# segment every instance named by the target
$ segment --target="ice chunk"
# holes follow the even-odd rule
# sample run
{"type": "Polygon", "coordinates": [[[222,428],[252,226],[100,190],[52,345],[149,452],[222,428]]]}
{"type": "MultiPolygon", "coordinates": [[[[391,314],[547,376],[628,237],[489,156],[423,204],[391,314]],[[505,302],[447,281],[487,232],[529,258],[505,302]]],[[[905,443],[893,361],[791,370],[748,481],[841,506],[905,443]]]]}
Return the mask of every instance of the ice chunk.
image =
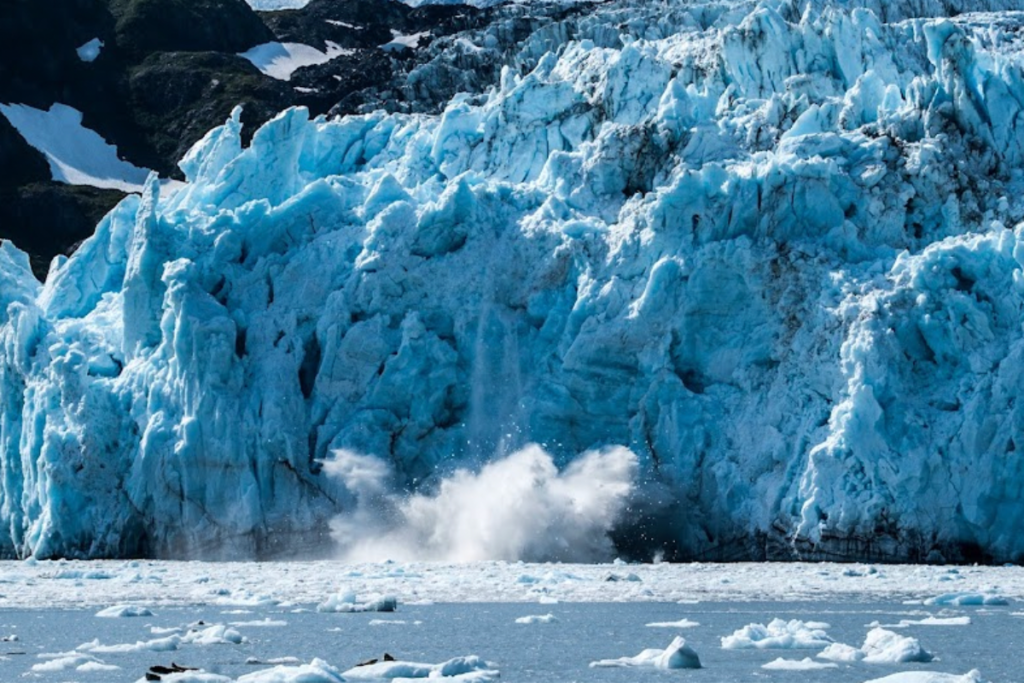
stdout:
{"type": "Polygon", "coordinates": [[[31,670],[38,673],[46,673],[63,671],[76,669],[87,664],[92,664],[100,662],[95,657],[85,654],[69,654],[65,656],[59,656],[48,659],[48,661],[42,662],[32,665],[31,670]]]}
{"type": "Polygon", "coordinates": [[[115,605],[101,610],[94,616],[105,618],[145,617],[153,616],[153,612],[145,607],[137,605],[115,605]]]}
{"type": "Polygon", "coordinates": [[[822,628],[822,624],[797,620],[786,621],[781,619],[774,619],[767,625],[752,623],[721,639],[721,648],[726,649],[805,649],[825,647],[833,642],[822,628]]]}
{"type": "Polygon", "coordinates": [[[397,661],[383,661],[350,669],[343,674],[345,680],[354,681],[360,680],[373,681],[397,679],[445,679],[470,683],[488,683],[501,679],[498,670],[477,656],[469,656],[455,658],[439,664],[427,664],[397,661]]]}
{"type": "Polygon", "coordinates": [[[889,663],[928,662],[933,659],[932,655],[923,649],[919,641],[915,638],[904,636],[882,628],[874,628],[867,634],[864,644],[861,649],[865,655],[863,661],[870,663],[889,663]]]}
{"type": "Polygon", "coordinates": [[[131,644],[102,645],[98,639],[79,645],[76,649],[81,652],[100,654],[117,654],[147,652],[164,652],[177,650],[182,641],[180,637],[174,635],[163,638],[159,638],[146,641],[137,641],[131,644]]]}
{"type": "Polygon", "coordinates": [[[273,668],[255,672],[241,676],[237,679],[237,683],[342,683],[345,679],[339,670],[319,659],[313,659],[311,663],[296,666],[292,665],[280,665],[273,668]]]}
{"type": "Polygon", "coordinates": [[[693,621],[685,618],[677,621],[667,622],[653,622],[645,624],[647,627],[658,628],[691,628],[699,626],[699,622],[693,621]]]}
{"type": "Polygon", "coordinates": [[[770,662],[763,664],[761,668],[769,670],[794,671],[809,671],[833,668],[838,668],[837,664],[829,662],[829,663],[816,662],[808,657],[801,660],[790,660],[782,658],[778,658],[770,662]]]}
{"type": "Polygon", "coordinates": [[[963,675],[958,675],[946,673],[922,671],[902,672],[871,680],[865,683],[985,683],[978,670],[973,670],[963,675]]]}
{"type": "Polygon", "coordinates": [[[860,661],[864,659],[865,654],[861,649],[842,643],[833,643],[815,656],[834,662],[842,662],[847,663],[860,661]]]}
{"type": "Polygon", "coordinates": [[[191,628],[181,636],[181,643],[201,645],[240,644],[248,641],[238,631],[223,624],[216,624],[201,628],[191,628]]]}
{"type": "Polygon", "coordinates": [[[601,660],[589,663],[591,667],[648,667],[662,669],[700,669],[701,665],[698,655],[691,646],[687,645],[685,639],[677,636],[668,647],[663,650],[659,649],[647,649],[635,656],[601,660]]]}
{"type": "Polygon", "coordinates": [[[552,613],[541,615],[532,615],[516,618],[514,623],[521,624],[548,624],[557,622],[558,620],[552,613]]]}
{"type": "Polygon", "coordinates": [[[928,605],[963,606],[1000,606],[1007,605],[1008,601],[1005,597],[992,593],[983,593],[958,592],[954,593],[948,593],[926,599],[923,604],[928,605]]]}
{"type": "Polygon", "coordinates": [[[359,601],[354,591],[343,589],[336,594],[330,596],[316,607],[318,612],[348,613],[367,612],[394,612],[397,608],[397,599],[392,596],[374,596],[364,601],[359,601]]]}

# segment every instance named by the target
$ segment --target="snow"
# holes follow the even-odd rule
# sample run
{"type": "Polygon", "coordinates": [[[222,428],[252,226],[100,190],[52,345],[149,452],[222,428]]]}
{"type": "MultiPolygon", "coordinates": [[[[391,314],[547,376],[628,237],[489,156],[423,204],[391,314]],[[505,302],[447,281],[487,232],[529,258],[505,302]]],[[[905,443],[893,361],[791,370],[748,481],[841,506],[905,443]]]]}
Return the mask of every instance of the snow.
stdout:
{"type": "Polygon", "coordinates": [[[421,40],[427,38],[431,35],[429,31],[419,32],[412,34],[404,34],[393,29],[391,31],[393,36],[392,40],[387,43],[380,46],[382,50],[389,51],[407,49],[417,49],[421,40]]]}
{"type": "Polygon", "coordinates": [[[762,669],[770,670],[791,671],[811,671],[835,668],[839,665],[833,663],[826,663],[816,662],[808,657],[801,660],[789,660],[782,658],[778,658],[761,666],[762,669]]]}
{"type": "MultiPolygon", "coordinates": [[[[125,556],[145,550],[161,557],[248,558],[316,546],[333,520],[338,556],[367,549],[410,559],[600,560],[615,557],[610,537],[628,509],[656,519],[685,557],[752,557],[766,547],[786,556],[956,559],[968,547],[1009,562],[1024,554],[1018,401],[1024,350],[1024,194],[1020,57],[1011,46],[1022,17],[935,14],[1011,8],[1009,1],[809,3],[803,12],[774,3],[671,3],[671,8],[614,0],[527,37],[491,91],[446,102],[436,114],[369,113],[329,121],[288,109],[244,141],[239,114],[208,134],[181,163],[189,186],[165,197],[153,185],[118,206],[73,256],[56,263],[41,289],[19,255],[0,255],[0,546],[11,556],[125,556]],[[574,478],[583,502],[602,512],[561,547],[549,535],[572,505],[555,482],[589,451],[621,447],[611,479],[596,466],[574,478]],[[514,455],[519,465],[507,491],[519,491],[534,467],[548,486],[532,511],[460,484],[514,455]],[[433,536],[431,521],[447,514],[467,527],[484,504],[495,508],[487,534],[433,536]],[[381,465],[363,489],[336,467],[348,452],[381,465]],[[392,511],[415,532],[410,539],[390,525],[392,511]]],[[[145,173],[125,178],[110,147],[86,144],[73,109],[42,112],[13,104],[1,110],[46,139],[54,171],[138,187],[145,173]],[[61,167],[58,142],[87,151],[61,167]]],[[[284,77],[302,60],[281,45],[256,60],[284,77]]],[[[320,61],[331,56],[306,45],[301,53],[320,61]]],[[[647,579],[622,591],[656,591],[647,579]]],[[[934,584],[919,599],[946,591],[934,584]]]]}
{"type": "Polygon", "coordinates": [[[342,55],[351,54],[355,51],[343,48],[330,41],[326,41],[326,52],[322,52],[314,47],[299,43],[290,43],[270,42],[256,46],[239,55],[250,62],[263,73],[278,80],[289,81],[293,73],[299,68],[322,64],[342,55]]]}
{"type": "Polygon", "coordinates": [[[820,624],[798,620],[790,620],[774,619],[766,625],[753,623],[738,630],[731,635],[721,638],[721,648],[726,649],[802,649],[827,647],[832,641],[820,624]]]}
{"type": "Polygon", "coordinates": [[[90,63],[96,60],[105,44],[98,38],[93,38],[76,49],[77,54],[82,62],[90,63]]]}
{"type": "Polygon", "coordinates": [[[399,679],[441,678],[469,683],[487,683],[500,680],[499,671],[490,664],[475,656],[455,658],[439,664],[427,664],[398,661],[383,661],[350,669],[344,672],[344,680],[353,681],[365,680],[372,681],[399,679]]]}
{"type": "Polygon", "coordinates": [[[20,104],[0,104],[0,111],[31,146],[43,153],[48,161],[53,179],[60,182],[133,192],[140,192],[150,172],[119,159],[116,147],[110,145],[94,131],[82,126],[82,112],[63,104],[55,103],[47,111],[20,104]]]}
{"type": "Polygon", "coordinates": [[[648,649],[633,657],[626,657],[615,659],[608,659],[591,662],[590,667],[647,667],[659,669],[699,669],[701,666],[698,654],[688,645],[683,638],[677,636],[668,647],[663,650],[659,649],[648,649]]]}
{"type": "Polygon", "coordinates": [[[520,617],[515,620],[515,624],[548,624],[555,623],[559,620],[553,614],[548,613],[543,615],[531,615],[520,617]]]}

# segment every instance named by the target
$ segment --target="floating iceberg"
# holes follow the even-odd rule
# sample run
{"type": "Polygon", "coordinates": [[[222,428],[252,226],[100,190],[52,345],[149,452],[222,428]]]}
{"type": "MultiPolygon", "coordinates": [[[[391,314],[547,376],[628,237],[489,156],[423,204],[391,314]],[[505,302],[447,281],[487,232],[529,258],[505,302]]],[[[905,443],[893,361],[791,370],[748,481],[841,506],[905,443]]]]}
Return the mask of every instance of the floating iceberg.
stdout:
{"type": "Polygon", "coordinates": [[[469,683],[488,683],[500,680],[500,674],[492,665],[475,656],[455,658],[436,665],[397,661],[383,661],[357,667],[344,671],[344,680],[355,681],[359,680],[374,681],[397,679],[444,679],[469,683]]]}
{"type": "Polygon", "coordinates": [[[820,624],[808,623],[798,620],[773,619],[769,624],[748,624],[731,635],[721,638],[721,648],[726,649],[808,649],[829,646],[832,641],[820,624]]]}
{"type": "Polygon", "coordinates": [[[698,655],[691,646],[687,645],[684,638],[677,636],[666,649],[646,649],[634,657],[626,657],[614,659],[608,659],[591,662],[590,666],[595,668],[606,667],[647,667],[661,669],[698,669],[702,667],[698,655]]]}
{"type": "MultiPolygon", "coordinates": [[[[618,540],[649,539],[636,552],[674,546],[679,557],[1014,559],[1024,556],[1024,463],[1019,446],[1024,376],[1023,234],[1024,84],[1018,14],[971,14],[1019,8],[1009,0],[810,0],[637,3],[612,0],[535,29],[488,92],[456,97],[437,114],[372,114],[312,122],[301,108],[284,112],[243,143],[239,114],[206,136],[181,162],[188,186],[163,195],[154,181],[116,207],[72,257],[56,259],[44,286],[35,281],[24,257],[6,244],[0,252],[0,547],[9,555],[262,557],[325,545],[332,516],[353,506],[353,493],[323,471],[337,450],[369,454],[388,464],[400,489],[428,487],[459,465],[474,467],[533,441],[543,445],[560,469],[586,450],[620,443],[639,456],[634,523],[656,534],[621,532],[618,540]]],[[[423,47],[437,57],[409,77],[424,90],[448,54],[446,38],[423,47]]]]}

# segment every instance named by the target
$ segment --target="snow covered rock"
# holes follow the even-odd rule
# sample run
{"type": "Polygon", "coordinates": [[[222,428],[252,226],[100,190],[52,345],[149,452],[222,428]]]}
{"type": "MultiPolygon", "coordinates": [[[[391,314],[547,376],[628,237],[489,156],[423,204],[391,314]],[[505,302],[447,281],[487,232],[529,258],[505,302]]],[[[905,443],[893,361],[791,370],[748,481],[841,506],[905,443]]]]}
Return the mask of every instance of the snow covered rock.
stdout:
{"type": "MultiPolygon", "coordinates": [[[[647,7],[620,0],[544,25],[524,39],[491,91],[448,101],[439,114],[369,114],[328,121],[288,109],[243,144],[239,113],[204,138],[180,163],[190,185],[165,194],[153,183],[118,206],[74,256],[56,261],[41,290],[17,255],[1,258],[0,321],[0,547],[21,556],[184,555],[253,557],[324,543],[330,517],[353,506],[355,494],[324,473],[339,448],[387,461],[400,488],[433,484],[456,464],[479,464],[531,442],[543,444],[560,468],[588,449],[621,443],[639,455],[636,525],[654,525],[685,556],[758,557],[1016,558],[1024,554],[1024,465],[1018,449],[1024,344],[1022,197],[1024,70],[1016,43],[1021,15],[970,13],[1013,8],[1009,0],[673,3],[647,7]]],[[[428,91],[444,62],[431,59],[409,77],[428,91]]],[[[490,43],[485,31],[463,36],[465,60],[490,43]]],[[[428,55],[454,54],[455,36],[428,55]]]]}

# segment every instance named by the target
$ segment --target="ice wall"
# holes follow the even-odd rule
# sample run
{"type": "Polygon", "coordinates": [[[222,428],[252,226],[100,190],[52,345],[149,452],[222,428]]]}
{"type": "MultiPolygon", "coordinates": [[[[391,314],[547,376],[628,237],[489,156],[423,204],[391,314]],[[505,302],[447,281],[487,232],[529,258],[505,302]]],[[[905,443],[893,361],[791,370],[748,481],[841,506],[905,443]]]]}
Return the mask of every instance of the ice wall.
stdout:
{"type": "MultiPolygon", "coordinates": [[[[587,449],[621,443],[639,454],[643,490],[658,486],[657,538],[679,557],[1010,558],[1024,557],[1024,460],[1019,454],[1022,385],[1024,220],[1024,69],[1018,1],[766,2],[612,2],[533,33],[489,93],[453,99],[440,115],[369,115],[311,122],[303,110],[285,111],[243,147],[237,115],[198,144],[181,164],[190,185],[165,198],[155,183],[114,210],[73,257],[56,262],[41,289],[16,249],[0,249],[0,546],[20,555],[267,555],[284,546],[321,543],[329,517],[351,503],[351,493],[320,470],[337,448],[385,459],[409,488],[425,487],[456,465],[477,464],[530,442],[541,443],[563,466],[587,449]]],[[[486,31],[434,45],[439,60],[455,51],[488,44],[486,31]]]]}

